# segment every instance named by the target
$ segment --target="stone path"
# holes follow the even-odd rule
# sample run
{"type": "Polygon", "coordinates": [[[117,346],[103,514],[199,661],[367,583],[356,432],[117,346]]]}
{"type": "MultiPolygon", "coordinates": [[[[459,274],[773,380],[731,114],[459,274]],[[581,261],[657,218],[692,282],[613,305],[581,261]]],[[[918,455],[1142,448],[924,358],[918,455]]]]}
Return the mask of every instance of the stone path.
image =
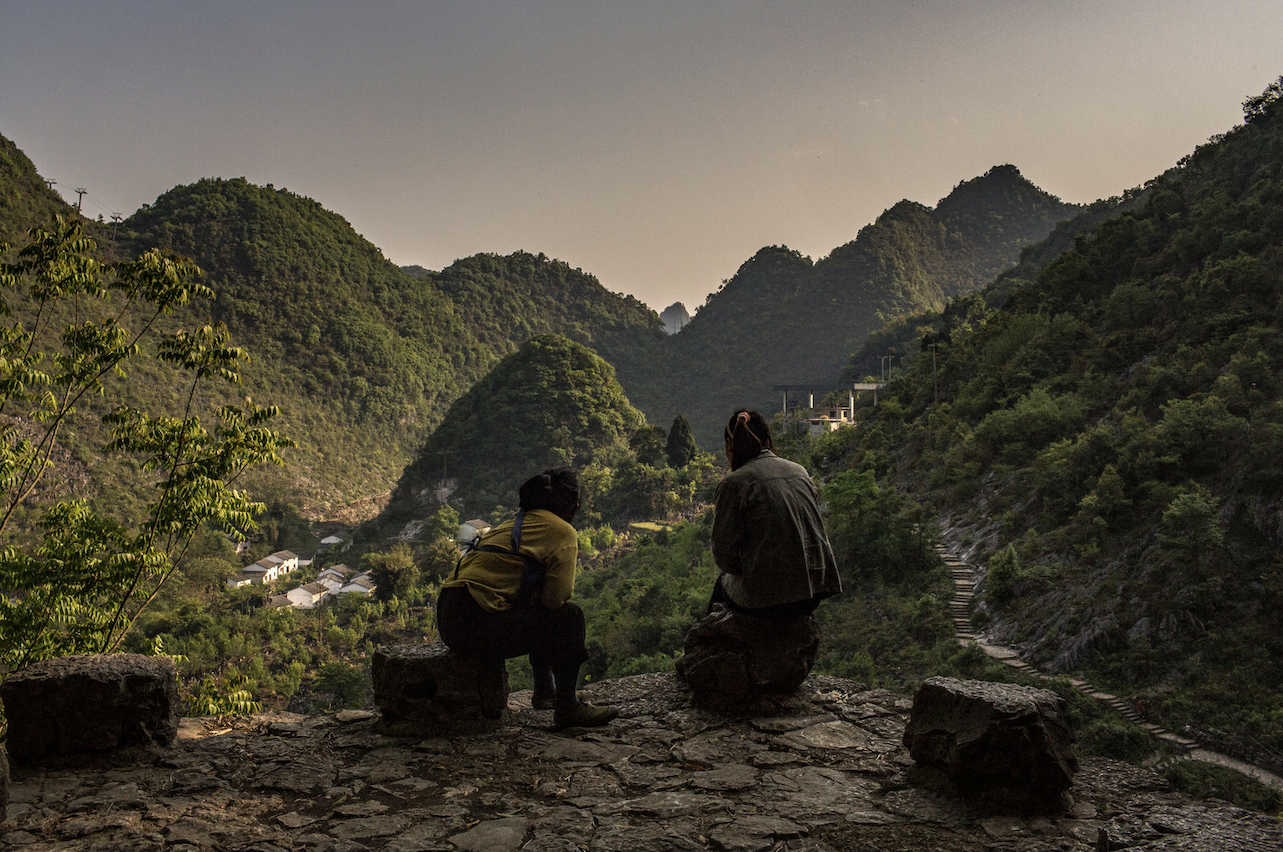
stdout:
{"type": "MultiPolygon", "coordinates": [[[[1283,793],[1283,778],[1265,769],[1203,747],[1197,741],[1178,735],[1144,719],[1131,703],[1096,687],[1084,680],[1072,677],[1068,680],[1074,687],[1177,749],[1179,758],[1215,764],[1238,772],[1283,793]]],[[[1047,676],[1021,659],[1017,651],[1009,647],[991,644],[975,631],[970,618],[975,586],[974,570],[971,566],[943,545],[937,545],[936,550],[950,571],[953,582],[950,610],[957,639],[961,644],[975,646],[992,658],[1015,670],[1034,678],[1043,679],[1047,676]]]]}
{"type": "Polygon", "coordinates": [[[429,732],[399,738],[380,733],[378,714],[363,710],[316,717],[277,713],[232,721],[185,719],[176,746],[139,762],[112,755],[82,769],[15,769],[0,849],[27,852],[80,849],[86,852],[517,852],[704,852],[1092,852],[1096,850],[1271,850],[1283,849],[1283,826],[1273,817],[1182,797],[1151,771],[1103,759],[1084,759],[1062,808],[1044,815],[985,810],[916,784],[903,740],[911,699],[837,678],[813,676],[798,695],[759,704],[751,714],[716,714],[690,706],[685,687],[672,673],[604,680],[585,691],[591,700],[618,703],[623,715],[607,727],[551,732],[551,712],[530,709],[528,691],[512,694],[507,722],[492,732],[470,735],[429,732]]]}

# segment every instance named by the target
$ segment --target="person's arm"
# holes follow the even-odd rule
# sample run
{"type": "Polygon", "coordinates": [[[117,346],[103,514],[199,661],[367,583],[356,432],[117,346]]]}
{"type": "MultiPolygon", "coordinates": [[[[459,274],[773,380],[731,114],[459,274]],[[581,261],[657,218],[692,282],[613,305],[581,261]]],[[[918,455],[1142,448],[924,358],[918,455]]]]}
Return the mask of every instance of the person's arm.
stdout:
{"type": "Polygon", "coordinates": [[[720,570],[729,574],[738,575],[742,573],[742,558],[741,541],[743,534],[743,520],[740,493],[734,484],[724,479],[718,486],[716,492],[712,536],[712,549],[715,562],[720,570]]]}
{"type": "Polygon", "coordinates": [[[555,546],[544,559],[546,570],[540,600],[543,605],[550,609],[558,609],[572,598],[577,564],[578,538],[573,528],[566,524],[565,529],[561,530],[555,546]]]}

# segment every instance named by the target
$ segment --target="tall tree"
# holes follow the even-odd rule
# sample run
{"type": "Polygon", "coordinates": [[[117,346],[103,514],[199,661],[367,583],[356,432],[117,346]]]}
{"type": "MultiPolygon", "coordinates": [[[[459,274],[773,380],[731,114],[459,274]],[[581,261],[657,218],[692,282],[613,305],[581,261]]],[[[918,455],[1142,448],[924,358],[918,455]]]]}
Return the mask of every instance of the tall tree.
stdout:
{"type": "Polygon", "coordinates": [[[669,467],[678,468],[683,467],[693,459],[698,452],[698,447],[693,437],[690,425],[685,416],[679,414],[674,420],[668,436],[667,447],[667,459],[669,467]]]}
{"type": "Polygon", "coordinates": [[[107,381],[139,358],[143,345],[157,336],[162,317],[193,298],[208,298],[213,293],[195,281],[200,271],[193,263],[151,250],[133,260],[104,264],[94,259],[95,243],[83,236],[79,222],[57,218],[52,229],[35,228],[14,261],[0,266],[0,394],[0,603],[0,662],[12,670],[53,655],[115,650],[136,619],[174,574],[183,570],[192,539],[207,524],[236,537],[254,526],[253,517],[264,509],[234,485],[245,469],[264,463],[281,463],[278,451],[291,443],[269,427],[275,408],[224,405],[213,411],[218,424],[211,433],[196,412],[211,379],[236,383],[247,352],[228,343],[226,330],[216,326],[174,331],[156,344],[155,356],[183,388],[181,409],[159,416],[110,398],[100,421],[111,433],[103,453],[128,457],[147,477],[137,488],[153,496],[136,523],[122,511],[127,496],[115,494],[110,513],[81,498],[51,501],[47,495],[67,486],[50,476],[58,461],[68,456],[59,435],[80,424],[95,398],[121,390],[107,381]]]}

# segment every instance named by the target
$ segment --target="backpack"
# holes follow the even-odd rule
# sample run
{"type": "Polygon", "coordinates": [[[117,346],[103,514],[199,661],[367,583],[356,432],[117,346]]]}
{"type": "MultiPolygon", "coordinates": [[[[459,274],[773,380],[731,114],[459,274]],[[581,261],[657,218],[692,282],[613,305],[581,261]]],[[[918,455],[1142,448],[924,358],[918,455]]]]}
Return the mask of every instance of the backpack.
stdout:
{"type": "Polygon", "coordinates": [[[494,545],[480,543],[481,536],[480,532],[470,541],[462,545],[463,553],[457,563],[453,578],[457,579],[463,556],[473,551],[490,552],[519,557],[523,562],[522,577],[517,599],[517,606],[533,606],[538,603],[547,567],[536,558],[519,552],[524,512],[520,509],[514,517],[510,550],[494,545]]]}

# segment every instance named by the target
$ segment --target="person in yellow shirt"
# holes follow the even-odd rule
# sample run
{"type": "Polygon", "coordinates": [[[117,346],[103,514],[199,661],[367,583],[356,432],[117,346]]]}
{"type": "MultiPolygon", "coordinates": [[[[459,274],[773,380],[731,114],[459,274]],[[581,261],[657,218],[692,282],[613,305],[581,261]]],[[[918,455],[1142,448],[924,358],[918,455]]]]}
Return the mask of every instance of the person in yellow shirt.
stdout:
{"type": "Polygon", "coordinates": [[[553,467],[521,484],[519,491],[520,510],[514,518],[486,531],[461,559],[452,577],[443,584],[436,610],[440,637],[453,651],[482,661],[482,713],[497,718],[502,711],[504,660],[528,654],[534,675],[533,707],[554,710],[554,728],[604,725],[619,715],[616,707],[591,705],[578,699],[579,668],[587,658],[585,618],[581,609],[571,601],[579,546],[572,522],[582,500],[576,472],[568,467],[553,467]]]}

